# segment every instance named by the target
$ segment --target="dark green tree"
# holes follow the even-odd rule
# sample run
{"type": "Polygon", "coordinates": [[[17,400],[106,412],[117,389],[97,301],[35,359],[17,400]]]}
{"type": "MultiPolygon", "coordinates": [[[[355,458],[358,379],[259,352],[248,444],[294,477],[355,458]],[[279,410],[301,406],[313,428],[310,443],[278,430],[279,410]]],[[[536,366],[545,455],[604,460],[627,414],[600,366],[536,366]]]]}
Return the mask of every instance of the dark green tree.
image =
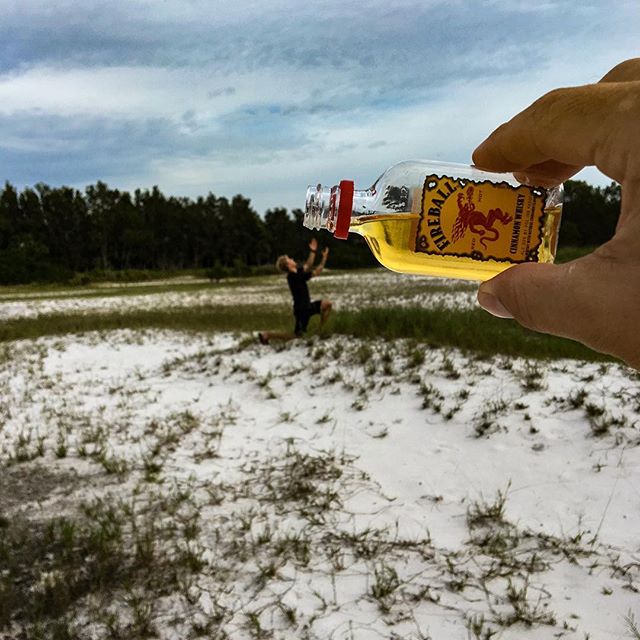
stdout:
{"type": "Polygon", "coordinates": [[[0,194],[0,251],[7,249],[10,240],[15,234],[19,225],[20,212],[17,191],[12,185],[6,182],[4,188],[0,194]]]}
{"type": "MultiPolygon", "coordinates": [[[[110,188],[103,182],[88,186],[84,192],[65,186],[53,188],[42,183],[18,192],[8,181],[0,192],[0,283],[8,283],[67,278],[74,272],[96,269],[163,269],[206,268],[211,274],[246,273],[257,265],[272,264],[278,255],[287,254],[299,260],[306,259],[309,241],[315,234],[321,247],[330,247],[329,267],[346,268],[371,266],[377,264],[363,238],[351,233],[346,241],[336,240],[326,232],[313,232],[302,225],[304,213],[298,209],[289,212],[283,208],[269,209],[263,218],[258,215],[247,198],[237,194],[232,200],[212,194],[192,200],[184,197],[166,197],[156,185],[150,190],[136,190],[134,194],[110,188]]],[[[559,242],[565,246],[600,245],[614,234],[621,202],[621,187],[614,183],[602,189],[577,180],[565,183],[566,194],[559,242]]]]}
{"type": "Polygon", "coordinates": [[[596,187],[581,181],[570,180],[565,183],[565,194],[559,240],[562,246],[593,246],[602,244],[608,240],[614,235],[620,209],[621,199],[621,190],[620,185],[613,183],[604,188],[596,187]]]}
{"type": "Polygon", "coordinates": [[[297,224],[295,218],[291,217],[286,209],[282,208],[275,208],[267,211],[265,215],[265,230],[269,252],[269,260],[274,262],[278,256],[286,254],[292,256],[298,252],[303,244],[303,227],[297,224]]]}
{"type": "Polygon", "coordinates": [[[105,270],[113,267],[113,244],[117,241],[115,223],[119,193],[114,190],[109,189],[105,183],[98,181],[95,185],[91,185],[85,188],[87,207],[87,214],[90,220],[90,227],[92,231],[92,236],[91,244],[96,252],[95,259],[95,266],[105,270]]]}

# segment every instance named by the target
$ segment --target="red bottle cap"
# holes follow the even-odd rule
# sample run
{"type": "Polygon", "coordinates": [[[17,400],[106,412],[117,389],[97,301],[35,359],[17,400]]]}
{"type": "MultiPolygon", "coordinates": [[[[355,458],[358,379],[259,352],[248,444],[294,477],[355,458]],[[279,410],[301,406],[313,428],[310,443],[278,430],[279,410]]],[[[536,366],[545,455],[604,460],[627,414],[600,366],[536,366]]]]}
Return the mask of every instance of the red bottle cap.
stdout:
{"type": "Polygon", "coordinates": [[[342,180],[339,185],[340,191],[340,198],[336,223],[336,227],[334,233],[334,237],[340,239],[346,239],[348,235],[352,211],[353,206],[354,186],[354,182],[350,180],[342,180]]]}

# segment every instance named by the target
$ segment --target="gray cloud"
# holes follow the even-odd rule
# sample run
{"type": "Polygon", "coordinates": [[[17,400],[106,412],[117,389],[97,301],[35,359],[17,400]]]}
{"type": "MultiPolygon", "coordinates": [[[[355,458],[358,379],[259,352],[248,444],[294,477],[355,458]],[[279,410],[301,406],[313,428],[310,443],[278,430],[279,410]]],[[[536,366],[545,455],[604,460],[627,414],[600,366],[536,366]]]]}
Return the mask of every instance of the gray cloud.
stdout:
{"type": "MultiPolygon", "coordinates": [[[[612,6],[604,0],[550,0],[541,4],[511,0],[372,0],[364,4],[350,0],[320,0],[312,4],[293,0],[224,0],[96,0],[92,2],[28,0],[0,4],[0,83],[36,70],[28,87],[8,106],[0,104],[0,176],[21,185],[42,181],[77,184],[108,178],[136,183],[151,180],[160,164],[167,191],[187,183],[190,162],[201,167],[201,176],[191,184],[205,185],[208,167],[222,163],[228,175],[235,167],[240,177],[234,187],[251,195],[254,188],[274,198],[293,189],[271,183],[281,174],[300,172],[300,156],[314,173],[313,154],[318,154],[317,166],[376,163],[396,160],[423,147],[426,153],[453,160],[465,159],[476,140],[463,141],[461,135],[439,136],[446,115],[438,104],[489,127],[544,91],[558,85],[595,80],[618,58],[634,55],[638,10],[635,3],[621,1],[612,6]],[[52,100],[36,90],[42,78],[67,70],[96,70],[69,80],[69,95],[63,91],[52,100]],[[271,158],[280,164],[269,181],[249,183],[244,167],[269,163],[271,158]],[[394,135],[405,111],[412,114],[408,127],[416,127],[415,134],[394,135]],[[171,159],[180,163],[182,179],[172,182],[171,159]],[[497,87],[476,99],[469,87],[497,87]],[[104,74],[104,68],[121,69],[125,78],[104,74]],[[91,100],[93,80],[98,98],[91,100]],[[85,89],[81,98],[72,92],[85,89]],[[455,99],[466,101],[460,109],[455,99]]],[[[450,125],[478,138],[482,135],[459,121],[450,125]]],[[[256,197],[267,206],[291,203],[264,200],[256,197]]]]}
{"type": "Polygon", "coordinates": [[[175,136],[164,122],[156,121],[114,121],[93,118],[82,120],[32,115],[20,117],[0,118],[0,164],[5,170],[2,177],[18,185],[32,184],[41,181],[56,184],[76,184],[94,182],[102,176],[125,176],[135,174],[153,156],[174,147],[175,136]]]}
{"type": "Polygon", "coordinates": [[[221,126],[209,127],[206,123],[198,125],[196,112],[185,112],[179,120],[158,118],[140,119],[120,119],[96,117],[79,118],[33,114],[0,118],[0,166],[5,169],[2,178],[21,185],[42,181],[46,182],[71,184],[90,183],[108,176],[121,182],[135,175],[149,176],[154,160],[187,157],[220,160],[232,158],[239,163],[244,156],[251,156],[254,161],[266,162],[273,152],[299,148],[309,142],[292,120],[264,107],[236,111],[221,119],[221,126]]]}
{"type": "MultiPolygon", "coordinates": [[[[220,2],[191,2],[192,10],[179,17],[185,2],[150,3],[113,0],[109,2],[57,2],[54,9],[45,3],[27,2],[12,11],[5,11],[0,26],[0,49],[5,69],[40,63],[97,65],[114,64],[173,66],[207,64],[232,69],[255,69],[270,65],[285,65],[313,69],[327,66],[358,69],[364,82],[379,74],[379,69],[394,69],[396,74],[406,76],[437,59],[439,74],[466,73],[459,61],[474,53],[474,68],[492,70],[496,67],[495,51],[512,43],[522,53],[501,61],[502,67],[516,67],[524,56],[534,63],[543,53],[536,54],[541,36],[551,39],[566,35],[566,19],[572,17],[572,30],[581,29],[573,2],[555,3],[554,13],[542,20],[514,9],[512,2],[396,2],[392,6],[381,2],[361,3],[332,1],[309,5],[299,2],[262,3],[236,2],[234,12],[220,2]]],[[[600,7],[590,19],[606,15],[603,2],[592,5],[600,7]]]]}

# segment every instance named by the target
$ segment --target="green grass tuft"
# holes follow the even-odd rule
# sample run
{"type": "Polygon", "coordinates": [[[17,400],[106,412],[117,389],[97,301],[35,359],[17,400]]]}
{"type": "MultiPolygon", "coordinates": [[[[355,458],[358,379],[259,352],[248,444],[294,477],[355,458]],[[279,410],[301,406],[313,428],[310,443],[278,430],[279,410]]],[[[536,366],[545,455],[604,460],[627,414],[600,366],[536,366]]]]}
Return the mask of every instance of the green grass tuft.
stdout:
{"type": "Polygon", "coordinates": [[[426,342],[433,346],[446,346],[459,348],[466,351],[488,356],[499,354],[545,359],[567,358],[594,361],[611,361],[612,357],[597,353],[574,341],[529,331],[518,325],[515,321],[498,319],[479,309],[463,310],[435,309],[425,309],[418,307],[400,308],[370,308],[357,311],[342,311],[333,318],[331,328],[334,332],[353,335],[362,338],[382,338],[386,339],[411,338],[426,342]]]}

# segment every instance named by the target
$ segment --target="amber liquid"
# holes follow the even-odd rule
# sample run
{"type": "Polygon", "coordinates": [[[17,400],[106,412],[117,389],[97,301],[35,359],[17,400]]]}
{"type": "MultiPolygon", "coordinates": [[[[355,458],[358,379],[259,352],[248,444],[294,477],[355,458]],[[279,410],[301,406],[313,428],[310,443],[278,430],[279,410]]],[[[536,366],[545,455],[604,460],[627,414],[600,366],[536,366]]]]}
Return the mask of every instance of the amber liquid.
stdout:
{"type": "MultiPolygon", "coordinates": [[[[405,273],[484,281],[514,265],[510,261],[478,260],[467,257],[428,254],[415,251],[417,225],[420,216],[416,213],[401,213],[364,216],[353,219],[349,230],[364,236],[372,252],[381,264],[391,270],[405,273]]],[[[545,209],[542,240],[538,248],[538,263],[553,263],[557,242],[557,235],[561,211],[561,206],[545,209]]]]}

